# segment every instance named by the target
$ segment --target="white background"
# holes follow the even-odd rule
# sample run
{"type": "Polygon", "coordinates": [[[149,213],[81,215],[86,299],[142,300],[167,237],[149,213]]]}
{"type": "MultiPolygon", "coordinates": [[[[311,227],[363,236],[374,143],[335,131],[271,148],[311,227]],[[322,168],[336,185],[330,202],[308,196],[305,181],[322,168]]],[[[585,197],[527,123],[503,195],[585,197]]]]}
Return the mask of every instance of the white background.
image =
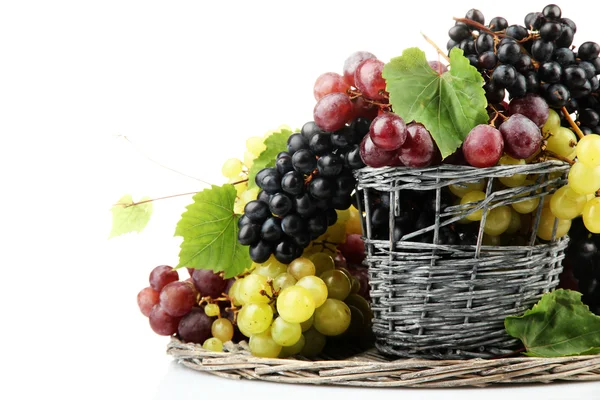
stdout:
{"type": "MultiPolygon", "coordinates": [[[[158,197],[202,189],[200,182],[169,171],[158,164],[213,183],[221,183],[220,166],[227,157],[243,157],[245,139],[286,123],[296,128],[312,118],[312,85],[318,74],[329,71],[341,72],[344,59],[355,50],[369,50],[385,62],[411,45],[425,49],[432,60],[437,58],[434,50],[419,36],[422,31],[444,48],[453,16],[460,17],[477,2],[388,1],[272,2],[250,1],[6,1],[0,1],[0,296],[1,373],[0,398],[156,398],[199,398],[243,392],[243,398],[287,395],[291,398],[332,395],[348,398],[517,398],[600,398],[600,383],[441,391],[320,388],[251,382],[232,382],[183,369],[165,355],[167,339],[154,334],[137,308],[135,294],[148,284],[147,275],[156,264],[177,264],[178,240],[173,235],[175,225],[190,196],[156,202],[154,216],[144,233],[108,240],[111,204],[124,194],[158,197]]],[[[575,44],[599,38],[593,6],[572,1],[563,3],[563,14],[579,24],[575,44]]],[[[501,1],[479,5],[488,20],[498,14],[520,24],[528,11],[540,11],[546,2],[501,1]]]]}

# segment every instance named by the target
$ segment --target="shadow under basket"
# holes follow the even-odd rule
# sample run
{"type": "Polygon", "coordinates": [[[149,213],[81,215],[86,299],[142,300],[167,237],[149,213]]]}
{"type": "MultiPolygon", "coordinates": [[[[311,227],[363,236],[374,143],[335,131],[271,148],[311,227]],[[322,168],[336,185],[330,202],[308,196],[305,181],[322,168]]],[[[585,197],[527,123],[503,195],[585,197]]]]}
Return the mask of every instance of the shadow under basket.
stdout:
{"type": "Polygon", "coordinates": [[[507,316],[520,315],[558,285],[568,236],[556,237],[558,220],[554,220],[551,240],[540,240],[537,234],[546,197],[564,184],[569,165],[558,161],[547,161],[541,163],[480,168],[446,165],[419,169],[402,167],[366,168],[357,171],[359,209],[361,213],[371,289],[371,305],[374,316],[373,325],[377,349],[384,355],[436,359],[489,358],[511,353],[521,346],[519,341],[507,335],[504,328],[504,320],[507,316]],[[523,216],[519,233],[491,238],[484,234],[488,212],[496,208],[524,201],[536,202],[528,220],[523,216]],[[460,205],[458,197],[451,198],[450,189],[463,188],[476,182],[486,197],[477,202],[460,205]],[[420,218],[416,228],[404,232],[400,225],[428,207],[429,218],[420,218]],[[527,175],[528,180],[522,186],[508,187],[500,183],[500,178],[510,177],[516,174],[527,175]],[[463,225],[465,217],[482,210],[481,221],[463,225]],[[471,242],[464,240],[470,228],[471,242]]]}

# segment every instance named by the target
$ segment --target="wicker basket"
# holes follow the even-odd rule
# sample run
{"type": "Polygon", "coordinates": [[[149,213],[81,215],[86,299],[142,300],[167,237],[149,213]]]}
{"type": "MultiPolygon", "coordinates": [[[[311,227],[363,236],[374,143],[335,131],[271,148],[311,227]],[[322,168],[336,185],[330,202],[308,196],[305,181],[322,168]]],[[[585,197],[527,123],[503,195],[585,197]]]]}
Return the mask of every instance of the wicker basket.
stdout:
{"type": "Polygon", "coordinates": [[[359,190],[364,198],[363,227],[371,289],[371,304],[374,315],[373,326],[377,349],[387,355],[433,359],[489,358],[514,351],[520,343],[505,333],[504,320],[507,316],[521,314],[537,302],[542,295],[556,287],[562,270],[561,261],[568,242],[568,237],[543,243],[537,239],[536,234],[543,205],[543,198],[561,186],[569,166],[563,162],[547,161],[542,163],[513,166],[499,166],[485,169],[448,165],[420,169],[410,168],[364,168],[356,172],[359,190]],[[526,242],[518,246],[486,246],[482,244],[486,212],[493,208],[540,196],[538,209],[532,213],[533,226],[526,242]],[[433,224],[394,241],[392,237],[395,221],[402,211],[400,200],[407,190],[435,191],[435,218],[433,224]],[[453,224],[476,210],[483,210],[483,217],[479,226],[476,245],[439,245],[440,228],[453,224]],[[476,208],[458,205],[441,209],[443,191],[450,185],[459,185],[480,180],[487,179],[486,197],[476,208]],[[370,201],[376,192],[389,192],[389,238],[377,240],[372,226],[370,201]],[[497,189],[497,178],[511,176],[515,174],[525,174],[535,177],[535,183],[528,186],[497,189]],[[420,235],[433,233],[433,244],[414,241],[420,235]]]}

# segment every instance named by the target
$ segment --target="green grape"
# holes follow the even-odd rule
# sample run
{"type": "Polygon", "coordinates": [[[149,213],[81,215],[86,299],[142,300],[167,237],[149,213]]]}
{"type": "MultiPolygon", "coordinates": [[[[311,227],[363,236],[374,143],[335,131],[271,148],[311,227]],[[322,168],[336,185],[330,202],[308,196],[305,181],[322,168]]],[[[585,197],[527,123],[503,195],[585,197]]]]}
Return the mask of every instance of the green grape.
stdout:
{"type": "Polygon", "coordinates": [[[343,300],[350,294],[351,288],[351,282],[347,275],[343,272],[339,270],[335,269],[336,270],[329,270],[324,272],[320,277],[326,285],[328,293],[328,297],[334,299],[343,300]]]}
{"type": "Polygon", "coordinates": [[[234,328],[230,320],[223,318],[218,318],[212,323],[211,330],[212,336],[218,339],[224,343],[228,341],[232,340],[234,333],[234,328]]]}
{"type": "Polygon", "coordinates": [[[279,355],[279,358],[283,358],[299,354],[302,350],[305,344],[305,339],[304,335],[301,334],[300,339],[294,344],[290,346],[283,346],[279,355]]]}
{"type": "Polygon", "coordinates": [[[282,318],[289,322],[301,323],[309,319],[314,312],[315,308],[315,304],[311,293],[305,288],[298,286],[293,286],[282,290],[277,299],[277,311],[282,318]]]}
{"type": "Polygon", "coordinates": [[[308,330],[313,326],[314,320],[314,313],[312,314],[310,318],[305,321],[300,323],[302,331],[302,332],[306,332],[308,330]]]}
{"type": "Polygon", "coordinates": [[[231,158],[226,160],[222,167],[222,172],[223,176],[230,179],[233,178],[238,178],[241,173],[242,173],[243,165],[242,161],[236,158],[231,158]]]}
{"type": "Polygon", "coordinates": [[[278,261],[273,255],[265,262],[261,264],[252,263],[255,267],[252,274],[262,275],[267,278],[275,278],[281,274],[287,272],[287,266],[278,261]]]}
{"type": "Polygon", "coordinates": [[[241,310],[239,311],[237,321],[238,327],[244,335],[248,336],[265,331],[271,325],[273,318],[273,310],[269,304],[262,303],[258,304],[251,303],[243,306],[241,310]]]}
{"type": "Polygon", "coordinates": [[[511,212],[511,208],[507,206],[501,206],[493,209],[488,212],[485,223],[484,228],[484,232],[489,235],[496,236],[500,235],[506,231],[510,225],[512,213],[511,212]]]}
{"type": "Polygon", "coordinates": [[[484,234],[482,240],[482,245],[487,246],[500,246],[501,244],[501,238],[500,236],[496,236],[484,234]]]}
{"type": "Polygon", "coordinates": [[[252,137],[251,137],[246,140],[246,144],[247,150],[251,153],[256,157],[258,157],[266,148],[266,146],[262,137],[254,136],[252,137]]]}
{"type": "Polygon", "coordinates": [[[316,270],[315,266],[311,260],[307,258],[303,257],[299,257],[291,262],[288,266],[287,270],[288,274],[292,275],[297,281],[304,277],[314,275],[316,270]]]}
{"type": "Polygon", "coordinates": [[[355,307],[360,310],[365,318],[366,322],[370,324],[372,320],[373,316],[371,309],[367,300],[363,297],[359,295],[355,294],[351,294],[343,301],[347,304],[355,307]]]}
{"type": "Polygon", "coordinates": [[[561,219],[571,219],[575,218],[581,214],[587,201],[587,196],[578,194],[567,185],[560,188],[553,194],[549,206],[552,214],[561,219]]]}
{"type": "Polygon", "coordinates": [[[351,313],[349,307],[342,301],[336,299],[328,298],[323,305],[315,310],[314,326],[317,331],[327,336],[336,336],[345,332],[349,325],[351,320],[351,313]]]}
{"type": "Polygon", "coordinates": [[[246,204],[251,201],[256,200],[259,192],[259,188],[252,188],[254,189],[249,189],[244,191],[244,192],[239,195],[239,202],[245,207],[246,204]]]}
{"type": "Polygon", "coordinates": [[[546,122],[542,127],[542,133],[546,135],[554,131],[558,128],[561,127],[560,121],[561,121],[560,117],[558,113],[552,109],[550,109],[549,112],[548,118],[546,122]]]}
{"type": "Polygon", "coordinates": [[[587,166],[591,168],[600,166],[600,136],[591,134],[585,136],[581,139],[577,145],[576,153],[579,162],[581,162],[587,166]]]}
{"type": "Polygon", "coordinates": [[[223,350],[223,342],[217,338],[213,337],[208,339],[203,343],[202,347],[207,350],[215,352],[222,352],[223,350]]]}
{"type": "Polygon", "coordinates": [[[237,291],[242,302],[246,304],[251,303],[267,303],[271,300],[266,296],[272,296],[272,290],[267,281],[267,277],[256,274],[251,274],[243,278],[237,291]],[[260,294],[264,289],[266,295],[260,294]]]}
{"type": "MultiPolygon", "coordinates": [[[[510,187],[514,187],[521,186],[526,178],[526,174],[512,174],[514,175],[499,178],[500,182],[502,182],[505,186],[510,187]]],[[[499,163],[501,165],[525,165],[526,161],[523,159],[516,159],[511,157],[507,155],[505,155],[500,158],[499,163]]]]}
{"type": "Polygon", "coordinates": [[[282,346],[290,346],[297,342],[300,338],[302,331],[301,327],[299,323],[292,323],[288,322],[282,318],[278,316],[273,322],[271,328],[271,335],[273,340],[278,344],[282,346]]]}
{"type": "Polygon", "coordinates": [[[587,195],[596,192],[600,186],[600,167],[591,168],[587,166],[582,162],[577,162],[571,166],[568,177],[569,186],[577,193],[587,195]]]}
{"type": "Polygon", "coordinates": [[[204,309],[205,312],[207,316],[211,317],[218,316],[220,313],[220,309],[218,305],[213,303],[209,304],[207,304],[204,309]]]}
{"type": "Polygon", "coordinates": [[[465,196],[467,193],[475,191],[482,191],[484,188],[486,183],[485,179],[474,182],[457,184],[449,185],[450,191],[455,195],[461,198],[465,196]]]}
{"type": "Polygon", "coordinates": [[[315,271],[314,276],[320,276],[326,271],[335,269],[335,263],[333,258],[328,254],[322,252],[318,252],[318,253],[311,255],[309,258],[313,263],[315,267],[315,271]]]}
{"type": "Polygon", "coordinates": [[[296,280],[293,276],[286,272],[283,272],[276,277],[273,282],[274,289],[277,291],[280,291],[288,287],[295,285],[297,281],[296,280]]]}
{"type": "Polygon", "coordinates": [[[240,298],[239,289],[244,278],[243,278],[235,280],[235,281],[230,288],[228,294],[233,300],[233,305],[235,306],[239,306],[245,304],[240,298]]]}
{"type": "MultiPolygon", "coordinates": [[[[463,204],[479,202],[485,199],[486,196],[484,192],[478,190],[474,190],[464,194],[460,202],[461,206],[463,204]]],[[[480,209],[474,212],[469,213],[465,218],[471,221],[480,221],[483,215],[483,210],[480,209]]],[[[472,208],[476,206],[474,204],[472,208]]],[[[469,208],[466,209],[469,210],[469,208]]]]}
{"type": "Polygon", "coordinates": [[[243,162],[246,166],[247,168],[251,168],[256,157],[254,154],[249,151],[246,151],[244,154],[244,158],[243,162]]]}
{"type": "Polygon", "coordinates": [[[306,331],[303,335],[305,339],[305,343],[303,348],[300,354],[306,357],[314,357],[320,354],[325,346],[327,340],[325,336],[313,328],[306,331]]]}
{"type": "Polygon", "coordinates": [[[360,282],[356,277],[352,276],[351,279],[351,289],[350,294],[355,294],[359,292],[361,288],[360,282]]]}
{"type": "MultiPolygon", "coordinates": [[[[517,202],[511,204],[512,208],[516,211],[521,214],[528,214],[537,209],[540,200],[539,197],[530,199],[524,200],[517,202]]],[[[526,180],[523,186],[529,186],[535,184],[535,182],[531,180],[526,180]]],[[[524,193],[519,197],[524,197],[532,195],[530,191],[529,193],[524,193]]]]}
{"type": "Polygon", "coordinates": [[[505,233],[509,234],[513,234],[519,231],[521,227],[521,217],[520,215],[514,208],[510,207],[511,213],[511,217],[509,225],[505,232],[505,233]]]}
{"type": "Polygon", "coordinates": [[[570,158],[573,153],[577,144],[577,138],[574,132],[568,128],[560,127],[555,129],[547,140],[546,149],[563,157],[570,158]]]}
{"type": "Polygon", "coordinates": [[[296,285],[306,288],[311,294],[315,303],[315,307],[319,307],[324,303],[328,296],[328,289],[326,285],[322,279],[318,277],[314,276],[306,276],[297,281],[296,285]]]}
{"type": "Polygon", "coordinates": [[[273,340],[271,334],[271,329],[269,328],[261,333],[250,336],[249,345],[250,351],[254,356],[261,357],[276,358],[281,351],[282,347],[273,340]]]}
{"type": "Polygon", "coordinates": [[[595,197],[587,202],[582,213],[582,217],[585,227],[592,233],[596,234],[600,233],[600,197],[595,197]]]}
{"type": "Polygon", "coordinates": [[[364,331],[367,326],[366,320],[361,310],[354,306],[348,305],[351,315],[351,319],[348,328],[344,331],[343,335],[350,337],[359,338],[364,331]]]}
{"type": "MultiPolygon", "coordinates": [[[[552,240],[552,235],[556,217],[554,216],[549,208],[544,208],[542,211],[537,232],[537,236],[542,239],[548,241],[552,240]]],[[[558,219],[558,223],[555,237],[559,238],[567,234],[571,226],[571,220],[565,219],[558,219]]]]}

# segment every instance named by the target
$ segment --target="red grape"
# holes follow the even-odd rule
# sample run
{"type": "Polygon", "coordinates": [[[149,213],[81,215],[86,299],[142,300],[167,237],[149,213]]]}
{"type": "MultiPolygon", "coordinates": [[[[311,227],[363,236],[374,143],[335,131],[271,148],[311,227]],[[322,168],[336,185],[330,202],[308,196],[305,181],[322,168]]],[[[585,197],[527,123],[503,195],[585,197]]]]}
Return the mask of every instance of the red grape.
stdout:
{"type": "Polygon", "coordinates": [[[502,134],[491,125],[481,124],[476,126],[470,131],[463,144],[462,148],[466,161],[472,166],[480,168],[490,167],[496,165],[503,153],[504,145],[502,134]]]}
{"type": "Polygon", "coordinates": [[[341,128],[349,121],[353,118],[353,105],[351,100],[346,94],[340,93],[331,93],[320,99],[315,106],[313,114],[315,123],[322,129],[328,132],[333,132],[341,128]]]}
{"type": "Polygon", "coordinates": [[[371,103],[367,102],[361,95],[352,100],[354,109],[353,110],[354,118],[362,117],[367,119],[372,120],[377,116],[379,112],[379,108],[371,103]]]}
{"type": "Polygon", "coordinates": [[[385,92],[386,86],[385,80],[382,76],[382,72],[384,65],[382,61],[372,58],[362,61],[357,67],[355,73],[355,87],[366,97],[373,100],[382,101],[387,99],[387,93],[385,92]]]}
{"type": "Polygon", "coordinates": [[[225,290],[227,283],[220,275],[215,273],[211,270],[198,269],[194,271],[192,278],[194,283],[195,288],[196,288],[202,297],[209,296],[213,298],[219,297],[225,290]]]}
{"type": "Polygon", "coordinates": [[[345,82],[343,77],[339,74],[332,72],[328,72],[319,76],[315,82],[313,92],[314,92],[314,96],[317,101],[326,95],[332,93],[347,93],[347,91],[351,86],[345,82]]]}
{"type": "Polygon", "coordinates": [[[334,263],[336,268],[344,268],[347,266],[347,262],[346,259],[342,253],[338,250],[334,258],[334,263]]]}
{"type": "Polygon", "coordinates": [[[153,306],[159,303],[159,293],[150,287],[146,287],[139,292],[137,296],[137,302],[141,312],[144,316],[148,317],[153,306]]]}
{"type": "Polygon", "coordinates": [[[348,85],[355,86],[355,82],[354,77],[355,71],[358,65],[363,61],[370,58],[376,58],[374,54],[364,51],[358,51],[350,55],[345,61],[343,69],[344,76],[344,80],[348,85]]]}
{"type": "Polygon", "coordinates": [[[160,293],[160,305],[162,309],[170,315],[176,317],[182,316],[189,312],[196,303],[197,292],[193,286],[188,282],[179,281],[175,282],[171,282],[164,287],[160,293]]]}
{"type": "Polygon", "coordinates": [[[361,158],[366,165],[377,168],[378,167],[382,167],[388,165],[394,159],[395,155],[395,151],[386,151],[381,149],[374,145],[369,135],[366,135],[361,141],[359,149],[361,158]]]}
{"type": "Polygon", "coordinates": [[[189,313],[182,318],[178,325],[177,331],[180,337],[183,341],[201,344],[206,340],[212,336],[211,330],[212,324],[214,319],[206,315],[203,309],[199,307],[194,307],[189,313]]]}
{"type": "Polygon", "coordinates": [[[513,114],[505,121],[500,125],[499,130],[504,139],[505,152],[515,159],[525,159],[531,156],[540,149],[542,137],[539,129],[535,123],[528,118],[521,114],[513,114]]]}
{"type": "Polygon", "coordinates": [[[160,304],[156,304],[151,310],[149,316],[149,322],[152,330],[156,333],[160,335],[168,336],[172,335],[177,332],[178,325],[180,321],[181,317],[174,317],[165,312],[161,307],[160,304]]]}
{"type": "Polygon", "coordinates": [[[525,97],[513,99],[508,106],[509,114],[521,114],[533,121],[540,128],[544,125],[548,118],[549,114],[549,108],[545,100],[541,96],[530,93],[525,96],[525,97]]]}
{"type": "Polygon", "coordinates": [[[162,288],[166,285],[171,282],[178,281],[179,277],[178,272],[171,267],[166,265],[161,265],[154,268],[151,272],[149,278],[150,287],[156,291],[160,292],[162,288]]]}
{"type": "Polygon", "coordinates": [[[431,165],[436,154],[436,148],[430,134],[422,124],[418,123],[412,123],[407,126],[407,138],[403,145],[398,150],[398,157],[403,164],[408,167],[425,167],[431,165]]]}
{"type": "Polygon", "coordinates": [[[386,113],[379,116],[372,121],[369,132],[371,139],[375,145],[381,149],[389,151],[396,150],[406,141],[407,134],[406,125],[401,117],[392,113],[386,113]]]}
{"type": "Polygon", "coordinates": [[[347,263],[352,264],[361,264],[365,257],[365,246],[360,234],[351,234],[346,236],[346,242],[338,246],[338,249],[346,259],[347,263]]]}

